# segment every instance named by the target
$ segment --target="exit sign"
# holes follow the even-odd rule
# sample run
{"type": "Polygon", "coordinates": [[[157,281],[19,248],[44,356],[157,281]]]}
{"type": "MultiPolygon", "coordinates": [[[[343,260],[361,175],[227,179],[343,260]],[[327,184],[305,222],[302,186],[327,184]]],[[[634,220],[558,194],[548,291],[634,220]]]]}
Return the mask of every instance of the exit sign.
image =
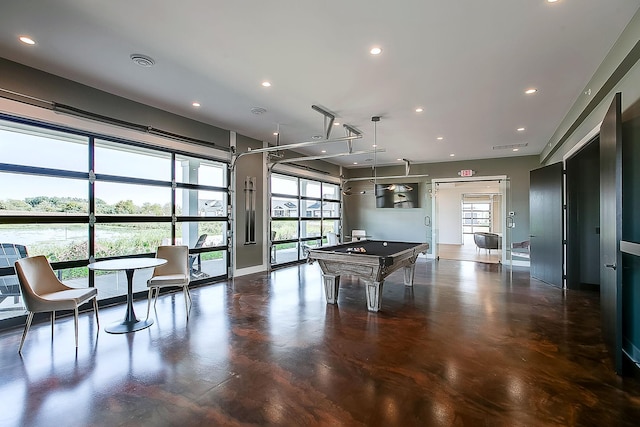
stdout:
{"type": "Polygon", "coordinates": [[[474,175],[474,171],[472,170],[462,170],[459,172],[459,176],[464,177],[470,177],[474,175]]]}

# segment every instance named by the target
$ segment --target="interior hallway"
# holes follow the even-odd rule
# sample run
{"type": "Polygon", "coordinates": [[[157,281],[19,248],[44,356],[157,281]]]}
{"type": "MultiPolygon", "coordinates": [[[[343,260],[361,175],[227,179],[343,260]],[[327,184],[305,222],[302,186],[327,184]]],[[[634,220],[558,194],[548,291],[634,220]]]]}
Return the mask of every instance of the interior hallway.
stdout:
{"type": "MultiPolygon", "coordinates": [[[[636,426],[640,416],[640,384],[635,380],[615,376],[600,334],[599,296],[593,292],[560,290],[529,278],[529,269],[516,269],[510,282],[508,267],[471,262],[418,260],[414,289],[403,286],[401,271],[389,276],[384,286],[381,312],[369,313],[366,308],[364,287],[353,277],[342,277],[338,305],[325,304],[318,264],[296,266],[191,290],[194,304],[187,324],[182,294],[161,295],[157,305],[156,322],[148,329],[121,336],[96,331],[92,312],[81,314],[79,351],[74,353],[72,316],[57,320],[53,344],[48,322],[33,325],[20,359],[17,350],[22,329],[0,332],[0,426],[173,426],[209,425],[446,426],[450,425],[553,426],[636,426]]],[[[124,316],[123,304],[100,310],[101,327],[124,316]]],[[[135,303],[139,317],[147,310],[145,300],[135,303]]]]}

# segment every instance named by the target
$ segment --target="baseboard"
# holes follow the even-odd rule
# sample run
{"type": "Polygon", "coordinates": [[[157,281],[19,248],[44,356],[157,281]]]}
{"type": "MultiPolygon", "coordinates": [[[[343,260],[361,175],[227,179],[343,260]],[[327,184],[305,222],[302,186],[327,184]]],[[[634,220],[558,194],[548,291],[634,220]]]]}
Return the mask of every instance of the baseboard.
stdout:
{"type": "Polygon", "coordinates": [[[260,265],[239,269],[235,270],[233,276],[235,277],[239,277],[247,275],[266,272],[267,271],[267,267],[263,264],[264,265],[260,265]]]}
{"type": "MultiPolygon", "coordinates": [[[[510,265],[517,266],[526,267],[530,267],[530,263],[529,261],[517,260],[512,260],[512,264],[510,265]]],[[[508,261],[505,265],[509,265],[508,261]]]]}
{"type": "Polygon", "coordinates": [[[580,283],[576,285],[567,286],[567,289],[575,290],[588,291],[595,292],[599,292],[600,288],[600,284],[580,283]]]}

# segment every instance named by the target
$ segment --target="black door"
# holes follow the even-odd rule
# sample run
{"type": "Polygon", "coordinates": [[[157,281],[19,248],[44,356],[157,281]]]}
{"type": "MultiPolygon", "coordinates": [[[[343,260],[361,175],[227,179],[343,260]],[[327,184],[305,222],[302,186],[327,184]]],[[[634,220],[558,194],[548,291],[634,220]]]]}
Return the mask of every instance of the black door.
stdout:
{"type": "Polygon", "coordinates": [[[603,121],[600,131],[600,291],[603,338],[614,360],[615,369],[618,374],[622,374],[622,294],[621,253],[618,248],[622,233],[622,152],[621,93],[617,93],[603,121]]]}
{"type": "Polygon", "coordinates": [[[531,276],[554,286],[563,287],[563,181],[562,176],[563,172],[561,162],[530,171],[530,250],[531,276]]]}

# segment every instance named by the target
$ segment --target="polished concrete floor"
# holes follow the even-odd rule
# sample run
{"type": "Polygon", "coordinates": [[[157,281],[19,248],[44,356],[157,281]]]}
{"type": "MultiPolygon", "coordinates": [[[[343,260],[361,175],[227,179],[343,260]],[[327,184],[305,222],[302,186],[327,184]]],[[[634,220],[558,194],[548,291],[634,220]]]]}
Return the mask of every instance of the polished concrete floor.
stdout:
{"type": "MultiPolygon", "coordinates": [[[[637,426],[640,422],[640,383],[615,376],[601,336],[597,294],[581,291],[563,291],[530,279],[527,269],[515,270],[512,279],[506,266],[470,262],[418,260],[414,288],[405,288],[401,271],[389,276],[384,286],[381,312],[367,313],[364,288],[355,277],[343,277],[337,306],[325,304],[318,265],[283,268],[269,274],[249,276],[192,290],[193,304],[188,322],[181,293],[160,296],[153,325],[142,331],[121,335],[108,334],[101,328],[124,317],[124,305],[100,309],[101,330],[97,331],[92,313],[81,314],[79,350],[74,352],[72,319],[67,317],[57,320],[53,342],[49,323],[33,325],[20,358],[17,352],[21,329],[0,333],[0,426],[10,426],[538,426],[637,426]]],[[[135,303],[139,316],[145,313],[146,301],[135,303]]]]}
{"type": "Polygon", "coordinates": [[[487,250],[478,248],[474,241],[473,234],[463,234],[463,244],[447,244],[439,243],[437,249],[437,253],[440,259],[464,261],[472,261],[488,263],[499,263],[502,259],[502,249],[487,250]]]}

